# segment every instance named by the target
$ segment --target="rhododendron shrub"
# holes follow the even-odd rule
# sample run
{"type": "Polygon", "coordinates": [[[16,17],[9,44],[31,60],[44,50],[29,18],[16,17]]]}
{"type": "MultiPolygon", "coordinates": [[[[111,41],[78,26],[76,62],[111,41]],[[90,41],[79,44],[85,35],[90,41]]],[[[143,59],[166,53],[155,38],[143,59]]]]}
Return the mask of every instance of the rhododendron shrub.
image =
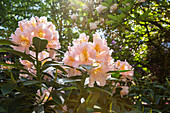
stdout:
{"type": "MultiPolygon", "coordinates": [[[[51,112],[51,111],[55,112],[59,111],[78,112],[85,111],[83,112],[102,111],[102,103],[97,101],[101,98],[105,95],[110,98],[105,98],[109,103],[108,109],[112,103],[112,99],[115,99],[114,95],[118,96],[117,98],[123,101],[123,97],[129,93],[129,88],[133,81],[133,69],[131,65],[126,61],[121,61],[119,60],[115,62],[111,56],[113,51],[108,47],[106,39],[101,37],[97,32],[91,37],[87,36],[85,33],[81,33],[78,39],[74,39],[72,43],[68,46],[68,50],[64,53],[58,50],[60,47],[58,32],[55,30],[55,26],[50,22],[48,22],[46,17],[32,17],[29,21],[24,20],[19,23],[19,28],[16,29],[15,33],[11,35],[11,41],[7,41],[6,45],[7,44],[12,44],[13,49],[5,48],[1,49],[0,52],[10,52],[20,56],[19,61],[11,64],[8,62],[0,62],[0,64],[6,66],[10,67],[8,73],[7,73],[11,79],[11,82],[2,86],[1,90],[4,96],[9,96],[12,92],[16,92],[12,94],[18,98],[23,97],[21,104],[25,105],[29,99],[29,106],[18,110],[24,112],[24,110],[33,111],[37,112],[42,111],[51,112]],[[98,110],[93,107],[98,104],[100,106],[98,110]],[[12,69],[18,69],[17,73],[12,71],[12,69]],[[72,105],[70,101],[72,101],[77,104],[72,105]],[[88,40],[92,37],[92,43],[88,40]],[[121,91],[117,91],[117,89],[121,89],[121,91]]],[[[129,111],[133,108],[128,108],[129,111]]],[[[17,105],[21,107],[21,105],[17,105]]]]}

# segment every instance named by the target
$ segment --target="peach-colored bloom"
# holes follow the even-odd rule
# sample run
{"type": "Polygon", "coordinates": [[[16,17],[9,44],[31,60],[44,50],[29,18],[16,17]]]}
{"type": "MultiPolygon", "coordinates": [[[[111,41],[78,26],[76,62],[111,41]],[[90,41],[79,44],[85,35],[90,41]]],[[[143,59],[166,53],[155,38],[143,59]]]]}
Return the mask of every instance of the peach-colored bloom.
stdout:
{"type": "Polygon", "coordinates": [[[122,81],[126,81],[126,77],[127,78],[131,80],[133,75],[133,73],[132,67],[129,63],[125,61],[126,62],[122,62],[120,65],[119,70],[132,70],[132,71],[123,72],[119,73],[122,74],[121,79],[122,77],[122,81]]]}
{"type": "Polygon", "coordinates": [[[32,68],[33,64],[34,63],[32,63],[27,60],[22,60],[20,59],[21,64],[24,65],[25,68],[29,70],[30,69],[32,68]]]}
{"type": "Polygon", "coordinates": [[[27,55],[29,52],[29,48],[32,43],[32,40],[33,36],[29,33],[31,32],[25,32],[27,31],[23,32],[19,29],[18,28],[15,32],[15,36],[13,33],[10,38],[12,38],[12,41],[16,44],[20,46],[13,46],[13,48],[17,50],[22,52],[26,51],[27,55]]]}
{"type": "Polygon", "coordinates": [[[89,38],[90,37],[85,35],[87,34],[84,33],[82,33],[80,34],[78,39],[73,39],[73,42],[74,46],[81,44],[83,42],[88,42],[89,38]]]}
{"type": "Polygon", "coordinates": [[[93,22],[90,22],[89,26],[91,30],[94,30],[98,28],[97,25],[100,23],[97,21],[93,22]]]}
{"type": "Polygon", "coordinates": [[[49,28],[45,23],[39,23],[35,29],[34,33],[35,35],[35,36],[46,39],[49,41],[51,41],[53,38],[53,34],[51,30],[49,28]]]}
{"type": "Polygon", "coordinates": [[[100,4],[97,8],[96,6],[96,9],[98,13],[105,12],[104,10],[108,8],[107,7],[100,4]]]}
{"type": "Polygon", "coordinates": [[[84,42],[78,46],[77,47],[76,51],[78,55],[76,57],[77,62],[78,61],[80,65],[91,65],[92,64],[94,59],[96,55],[96,53],[94,49],[93,49],[91,45],[93,45],[87,42],[84,42]]]}
{"type": "Polygon", "coordinates": [[[110,12],[114,12],[117,8],[117,4],[113,4],[110,8],[110,12]]]}
{"type": "Polygon", "coordinates": [[[74,68],[70,68],[68,72],[67,78],[68,77],[81,75],[81,72],[75,68],[73,69],[74,68]]]}
{"type": "Polygon", "coordinates": [[[55,52],[50,50],[50,48],[55,49],[60,49],[60,46],[58,33],[55,29],[55,27],[53,23],[47,21],[47,17],[39,17],[41,18],[36,17],[32,17],[29,21],[23,20],[18,23],[19,27],[15,32],[15,34],[12,34],[11,37],[10,37],[15,44],[20,45],[18,46],[12,46],[14,49],[19,51],[24,52],[26,51],[27,54],[29,54],[29,48],[32,43],[32,38],[34,37],[38,37],[43,38],[48,40],[47,50],[50,51],[50,57],[54,58],[54,54],[55,52]]]}
{"type": "Polygon", "coordinates": [[[145,0],[137,0],[140,2],[145,2],[145,0]]]}
{"type": "MultiPolygon", "coordinates": [[[[1,65],[1,69],[11,69],[11,67],[7,66],[5,66],[1,65]]],[[[6,61],[7,64],[12,64],[14,63],[10,61],[6,61]]]]}
{"type": "Polygon", "coordinates": [[[96,60],[99,61],[103,61],[105,57],[110,51],[109,52],[109,47],[107,45],[106,40],[101,38],[99,34],[98,35],[97,33],[93,35],[93,47],[96,52],[96,60]]]}
{"type": "Polygon", "coordinates": [[[64,55],[64,56],[63,60],[64,64],[75,67],[77,68],[79,65],[80,64],[76,61],[75,56],[76,58],[76,53],[75,55],[73,50],[73,52],[69,51],[67,51],[64,55]]]}
{"type": "Polygon", "coordinates": [[[123,96],[128,94],[129,93],[128,89],[130,88],[126,86],[121,86],[121,88],[123,88],[120,92],[121,97],[123,98],[123,96]]]}
{"type": "Polygon", "coordinates": [[[99,66],[95,68],[93,68],[89,71],[90,75],[89,80],[89,87],[93,87],[96,80],[96,83],[100,86],[104,86],[106,83],[106,78],[107,80],[109,76],[110,75],[106,73],[109,71],[109,67],[107,65],[103,64],[99,64],[99,66]]]}
{"type": "Polygon", "coordinates": [[[72,20],[76,20],[78,16],[78,14],[74,14],[70,16],[72,20]]]}

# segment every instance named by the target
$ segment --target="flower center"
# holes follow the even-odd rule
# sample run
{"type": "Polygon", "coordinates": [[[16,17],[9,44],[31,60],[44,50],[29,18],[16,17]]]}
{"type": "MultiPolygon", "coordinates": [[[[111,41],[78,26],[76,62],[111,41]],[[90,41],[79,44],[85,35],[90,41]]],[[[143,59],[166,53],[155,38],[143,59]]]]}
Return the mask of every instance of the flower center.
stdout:
{"type": "Polygon", "coordinates": [[[23,46],[28,46],[30,42],[26,36],[25,38],[22,34],[20,37],[20,45],[23,46]]]}

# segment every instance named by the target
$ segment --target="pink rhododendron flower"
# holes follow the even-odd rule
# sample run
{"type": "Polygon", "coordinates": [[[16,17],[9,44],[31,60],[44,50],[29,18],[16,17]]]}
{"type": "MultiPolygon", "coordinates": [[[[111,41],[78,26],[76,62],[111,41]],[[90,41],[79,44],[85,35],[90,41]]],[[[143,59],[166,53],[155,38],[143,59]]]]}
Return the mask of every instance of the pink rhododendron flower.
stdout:
{"type": "Polygon", "coordinates": [[[123,96],[128,94],[129,93],[128,89],[130,88],[126,86],[121,86],[121,88],[123,88],[120,92],[121,97],[123,98],[123,96]]]}
{"type": "Polygon", "coordinates": [[[97,21],[93,22],[89,22],[91,23],[89,25],[91,30],[93,30],[97,29],[97,25],[100,23],[97,21]]]}
{"type": "Polygon", "coordinates": [[[36,17],[32,17],[29,21],[23,20],[18,23],[19,27],[15,32],[15,34],[11,34],[11,37],[10,37],[15,44],[20,45],[18,46],[12,46],[14,49],[19,51],[24,52],[26,51],[27,54],[29,54],[29,48],[32,43],[32,38],[34,37],[38,37],[43,38],[48,40],[47,49],[50,53],[49,56],[53,58],[54,58],[54,53],[56,53],[52,50],[50,50],[50,48],[55,49],[60,49],[59,37],[58,32],[54,29],[56,29],[55,25],[50,22],[47,21],[47,17],[39,17],[41,18],[36,17]]]}
{"type": "Polygon", "coordinates": [[[107,45],[106,40],[101,38],[99,35],[100,34],[97,34],[93,35],[93,47],[96,52],[96,60],[99,61],[103,61],[103,58],[106,58],[103,56],[106,56],[109,52],[109,47],[107,45]]]}
{"type": "Polygon", "coordinates": [[[34,35],[30,34],[29,30],[27,33],[27,31],[23,32],[19,29],[18,28],[15,32],[15,36],[13,33],[10,38],[12,38],[12,42],[13,42],[18,45],[20,46],[12,46],[13,48],[17,50],[22,52],[26,51],[27,55],[29,52],[29,48],[32,43],[32,40],[33,36],[34,35]]]}
{"type": "Polygon", "coordinates": [[[34,63],[27,61],[29,60],[22,60],[20,59],[21,64],[24,65],[25,68],[29,70],[32,68],[33,64],[34,63]]]}
{"type": "Polygon", "coordinates": [[[86,11],[89,9],[88,5],[83,5],[83,10],[87,10],[86,11]]]}
{"type": "Polygon", "coordinates": [[[116,61],[118,62],[115,62],[114,66],[115,70],[132,70],[132,71],[123,72],[119,73],[122,75],[121,78],[122,81],[126,81],[127,78],[131,80],[132,80],[133,73],[134,73],[132,67],[129,63],[125,61],[126,62],[123,62],[119,60],[116,61]]]}
{"type": "MultiPolygon", "coordinates": [[[[0,69],[11,69],[11,67],[7,66],[0,65],[0,69]]],[[[10,61],[6,61],[7,64],[12,64],[14,63],[10,61]]]]}
{"type": "Polygon", "coordinates": [[[145,0],[139,0],[139,2],[145,2],[145,0]]]}
{"type": "Polygon", "coordinates": [[[76,20],[78,16],[77,14],[74,14],[70,16],[72,20],[76,20]]]}
{"type": "Polygon", "coordinates": [[[78,46],[77,47],[76,52],[77,50],[78,55],[76,57],[77,62],[78,61],[80,65],[91,65],[92,64],[94,59],[96,55],[96,53],[94,49],[92,48],[91,44],[88,43],[88,42],[84,42],[78,46]]]}
{"type": "Polygon", "coordinates": [[[74,68],[70,68],[68,72],[67,78],[68,77],[81,75],[81,72],[75,68],[73,69],[74,68]]]}
{"type": "MultiPolygon", "coordinates": [[[[93,36],[93,43],[89,42],[88,41],[89,37],[85,36],[87,35],[83,33],[78,37],[80,38],[73,40],[73,46],[69,46],[68,49],[69,50],[65,53],[64,58],[63,60],[64,64],[71,66],[75,68],[78,68],[79,65],[86,65],[95,66],[91,69],[86,70],[89,74],[89,80],[86,80],[86,83],[90,86],[88,87],[93,87],[95,82],[100,86],[104,86],[106,84],[106,80],[112,76],[106,72],[109,72],[107,71],[122,70],[131,70],[131,68],[126,61],[125,64],[126,66],[124,66],[123,62],[120,61],[114,62],[114,59],[111,57],[112,51],[107,45],[106,39],[99,37],[101,36],[97,33],[96,32],[93,36]],[[126,68],[127,65],[128,68],[126,68]]],[[[78,71],[75,69],[70,69],[68,72],[68,77],[74,76],[81,75],[80,71],[78,71]]],[[[130,78],[131,76],[130,72],[124,73],[122,71],[122,80],[123,78],[123,77],[130,78]]]]}
{"type": "Polygon", "coordinates": [[[121,71],[122,77],[121,75],[122,81],[126,81],[126,78],[130,79],[131,81],[133,74],[132,66],[127,62],[125,61],[126,62],[122,62],[120,65],[119,70],[132,70],[132,71],[122,72],[121,71]]]}
{"type": "Polygon", "coordinates": [[[93,87],[96,80],[96,83],[100,86],[104,86],[106,84],[106,80],[109,76],[110,75],[106,73],[110,70],[109,69],[108,65],[102,64],[103,63],[99,64],[99,66],[95,68],[93,68],[89,71],[90,75],[89,80],[89,87],[93,87]]]}
{"type": "Polygon", "coordinates": [[[75,46],[81,44],[83,42],[88,42],[89,38],[90,37],[85,35],[87,34],[84,33],[82,33],[80,34],[78,39],[73,39],[73,43],[75,46]]]}
{"type": "Polygon", "coordinates": [[[113,4],[110,8],[110,12],[114,12],[117,8],[117,4],[113,4]]]}
{"type": "Polygon", "coordinates": [[[53,35],[52,30],[49,29],[49,25],[48,27],[45,23],[39,23],[36,28],[34,32],[34,35],[41,38],[48,39],[46,40],[51,41],[53,39],[53,35]]]}
{"type": "Polygon", "coordinates": [[[79,64],[76,60],[76,58],[75,60],[76,55],[74,51],[72,52],[67,51],[64,55],[64,56],[63,60],[64,64],[75,67],[78,67],[79,65],[79,64]]]}
{"type": "Polygon", "coordinates": [[[97,12],[100,13],[105,12],[103,10],[107,9],[107,7],[100,4],[98,7],[96,7],[97,12]]]}

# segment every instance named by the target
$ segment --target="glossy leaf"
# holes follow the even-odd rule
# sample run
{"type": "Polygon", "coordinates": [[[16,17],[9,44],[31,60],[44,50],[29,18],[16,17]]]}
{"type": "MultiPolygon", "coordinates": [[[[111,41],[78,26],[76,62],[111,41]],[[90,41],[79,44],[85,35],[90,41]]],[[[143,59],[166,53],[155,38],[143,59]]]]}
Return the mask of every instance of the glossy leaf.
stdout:
{"type": "Polygon", "coordinates": [[[36,52],[40,52],[44,50],[45,49],[47,44],[48,44],[48,41],[45,39],[37,37],[33,37],[33,44],[36,50],[36,52]]]}
{"type": "Polygon", "coordinates": [[[8,94],[13,90],[14,90],[17,85],[18,84],[12,83],[6,83],[8,84],[4,84],[1,89],[1,90],[3,94],[4,95],[8,94]]]}

